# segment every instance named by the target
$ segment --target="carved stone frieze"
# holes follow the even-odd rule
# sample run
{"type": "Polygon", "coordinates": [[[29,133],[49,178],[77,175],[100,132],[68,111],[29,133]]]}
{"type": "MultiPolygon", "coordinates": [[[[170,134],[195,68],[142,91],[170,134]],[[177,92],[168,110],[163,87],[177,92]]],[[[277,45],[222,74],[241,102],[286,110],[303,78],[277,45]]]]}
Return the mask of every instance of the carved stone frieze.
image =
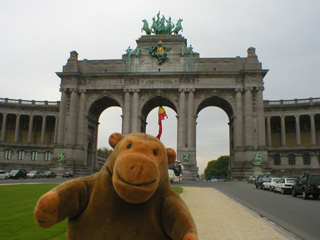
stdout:
{"type": "Polygon", "coordinates": [[[135,79],[126,79],[124,82],[125,85],[138,85],[139,84],[139,80],[135,79]]]}

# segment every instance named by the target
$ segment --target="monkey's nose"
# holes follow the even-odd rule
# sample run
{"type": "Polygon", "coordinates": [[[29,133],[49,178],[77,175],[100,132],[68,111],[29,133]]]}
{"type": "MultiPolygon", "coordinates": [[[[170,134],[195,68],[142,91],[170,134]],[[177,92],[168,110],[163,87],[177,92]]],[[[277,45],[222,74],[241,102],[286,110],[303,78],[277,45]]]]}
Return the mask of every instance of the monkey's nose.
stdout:
{"type": "Polygon", "coordinates": [[[134,180],[137,176],[142,170],[143,169],[139,166],[133,166],[131,167],[132,173],[132,175],[131,175],[134,180]]]}

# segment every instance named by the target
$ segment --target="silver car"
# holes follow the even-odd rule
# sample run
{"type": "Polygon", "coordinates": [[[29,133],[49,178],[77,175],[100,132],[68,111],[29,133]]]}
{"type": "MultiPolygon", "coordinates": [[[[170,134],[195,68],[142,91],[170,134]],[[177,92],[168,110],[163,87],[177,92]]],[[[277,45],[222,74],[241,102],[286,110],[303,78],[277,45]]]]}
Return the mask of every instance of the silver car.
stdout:
{"type": "Polygon", "coordinates": [[[9,178],[9,173],[5,172],[4,170],[0,170],[0,179],[5,180],[9,178]]]}
{"type": "Polygon", "coordinates": [[[42,174],[38,171],[31,171],[27,174],[27,178],[40,178],[38,179],[42,178],[42,174]]]}

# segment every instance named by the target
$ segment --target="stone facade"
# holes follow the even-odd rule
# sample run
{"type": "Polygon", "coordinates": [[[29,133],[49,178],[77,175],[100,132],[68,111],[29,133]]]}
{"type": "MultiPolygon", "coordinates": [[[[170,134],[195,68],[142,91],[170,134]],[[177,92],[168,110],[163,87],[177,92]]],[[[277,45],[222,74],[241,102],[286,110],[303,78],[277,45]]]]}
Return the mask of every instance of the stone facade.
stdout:
{"type": "MultiPolygon", "coordinates": [[[[63,150],[67,156],[66,168],[71,169],[78,175],[84,175],[96,171],[101,163],[96,153],[97,144],[98,120],[102,112],[109,107],[118,106],[122,108],[122,132],[126,134],[133,132],[145,132],[147,116],[152,109],[161,105],[173,109],[177,115],[177,157],[184,166],[184,178],[194,179],[198,173],[196,157],[196,123],[199,112],[208,106],[216,106],[224,110],[229,117],[230,137],[230,176],[235,179],[247,177],[255,172],[252,162],[255,154],[260,153],[264,160],[260,170],[264,172],[284,172],[294,174],[299,170],[314,169],[319,170],[320,138],[319,126],[320,110],[320,99],[315,99],[288,101],[263,101],[263,79],[267,72],[259,61],[254,48],[250,47],[245,58],[200,58],[199,54],[194,52],[191,46],[187,48],[187,40],[180,35],[150,35],[139,38],[135,49],[124,54],[120,60],[78,60],[78,52],[72,51],[63,71],[56,74],[61,78],[61,101],[56,103],[51,115],[38,113],[42,118],[42,130],[38,129],[39,140],[34,142],[34,146],[44,146],[51,152],[52,160],[43,164],[54,169],[57,165],[56,153],[63,150]],[[168,57],[160,65],[157,58],[151,55],[148,48],[161,44],[169,49],[167,53],[168,57]],[[54,121],[53,140],[48,143],[47,122],[51,117],[54,121]],[[301,166],[301,159],[308,158],[309,153],[311,164],[301,166]],[[289,164],[287,158],[292,163],[292,154],[295,154],[295,165],[289,164]],[[293,135],[296,140],[296,145],[292,141],[293,135]],[[292,126],[297,129],[292,131],[292,126]],[[278,161],[280,155],[280,166],[278,161]]],[[[0,102],[1,129],[0,158],[0,164],[15,161],[5,159],[7,149],[12,149],[15,153],[19,148],[28,146],[28,141],[22,140],[17,142],[20,132],[14,129],[20,129],[23,120],[19,116],[26,118],[25,122],[32,122],[30,115],[36,115],[35,108],[19,103],[9,103],[4,100],[0,102]]],[[[44,104],[45,108],[43,112],[49,112],[50,106],[44,104]]]]}

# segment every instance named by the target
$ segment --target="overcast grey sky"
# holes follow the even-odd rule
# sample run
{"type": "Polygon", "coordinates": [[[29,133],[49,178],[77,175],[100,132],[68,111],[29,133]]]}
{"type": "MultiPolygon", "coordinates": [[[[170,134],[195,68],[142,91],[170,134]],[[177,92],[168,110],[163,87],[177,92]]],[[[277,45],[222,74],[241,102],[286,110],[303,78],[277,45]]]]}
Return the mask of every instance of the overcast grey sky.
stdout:
{"type": "MultiPolygon", "coordinates": [[[[95,0],[86,1],[78,0],[0,0],[1,63],[0,68],[0,98],[26,99],[60,101],[59,86],[60,80],[55,73],[61,71],[72,50],[77,50],[80,59],[120,59],[128,47],[136,48],[136,41],[141,35],[142,19],[150,20],[160,11],[167,19],[170,15],[175,22],[182,17],[183,35],[201,57],[246,57],[248,47],[255,47],[258,57],[264,69],[270,69],[264,80],[265,84],[264,99],[269,100],[320,97],[319,77],[318,75],[320,60],[320,1],[316,0],[218,0],[174,0],[151,1],[95,0]]],[[[197,127],[197,158],[201,173],[207,162],[229,152],[227,116],[222,110],[210,107],[200,112],[197,127]]],[[[120,109],[108,109],[100,116],[101,130],[99,134],[99,146],[107,146],[108,135],[115,131],[120,131],[120,109]]],[[[176,120],[174,111],[166,107],[169,119],[163,122],[164,126],[163,141],[167,146],[176,147],[176,120]]],[[[157,127],[156,109],[149,114],[147,132],[156,136],[157,127]]]]}

